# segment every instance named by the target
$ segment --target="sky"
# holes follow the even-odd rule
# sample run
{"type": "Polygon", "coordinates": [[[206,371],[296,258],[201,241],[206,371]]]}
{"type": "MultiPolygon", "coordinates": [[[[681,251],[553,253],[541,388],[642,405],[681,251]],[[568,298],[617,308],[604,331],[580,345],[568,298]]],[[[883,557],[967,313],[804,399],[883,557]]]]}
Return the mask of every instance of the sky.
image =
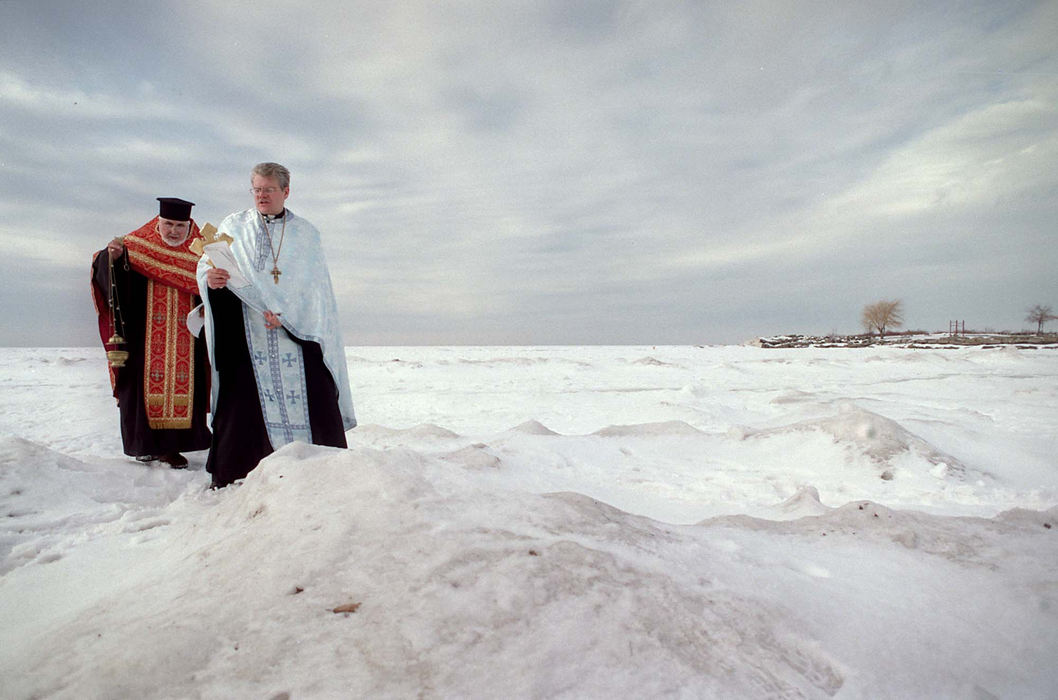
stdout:
{"type": "Polygon", "coordinates": [[[1034,328],[1024,317],[1033,304],[1058,306],[1058,2],[719,2],[562,0],[370,2],[76,2],[0,0],[0,239],[4,285],[0,346],[85,346],[99,342],[88,285],[91,255],[113,237],[136,229],[156,214],[158,195],[190,199],[199,225],[252,206],[248,172],[257,161],[278,161],[293,171],[288,207],[320,228],[336,293],[345,345],[701,344],[742,342],[764,334],[859,332],[862,307],[882,299],[901,299],[908,329],[946,330],[951,319],[983,331],[1034,328]]]}

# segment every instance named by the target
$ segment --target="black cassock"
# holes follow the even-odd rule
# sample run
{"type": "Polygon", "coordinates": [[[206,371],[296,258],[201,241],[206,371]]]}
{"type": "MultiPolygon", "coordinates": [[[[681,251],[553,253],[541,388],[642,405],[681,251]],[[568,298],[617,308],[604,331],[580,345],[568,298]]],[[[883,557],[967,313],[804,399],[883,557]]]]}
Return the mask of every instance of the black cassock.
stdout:
{"type": "MultiPolygon", "coordinates": [[[[206,420],[209,403],[208,373],[209,367],[205,343],[200,334],[194,344],[194,396],[191,428],[185,429],[152,429],[149,424],[144,395],[144,379],[145,343],[148,279],[134,270],[124,270],[124,258],[115,261],[113,269],[124,327],[116,329],[123,333],[129,355],[125,367],[116,369],[115,393],[119,403],[121,433],[125,454],[132,456],[160,456],[172,453],[207,449],[212,441],[206,420]]],[[[108,251],[104,249],[96,255],[93,265],[93,283],[101,291],[103,300],[109,298],[110,284],[108,251]]]]}
{"type": "MultiPolygon", "coordinates": [[[[213,418],[213,441],[205,469],[212,474],[212,486],[222,487],[246,476],[265,457],[273,452],[262,416],[258,390],[244,331],[243,304],[229,289],[209,289],[209,300],[213,318],[215,368],[218,374],[219,390],[213,418]]],[[[347,448],[343,421],[339,410],[337,387],[323,360],[322,351],[318,343],[302,340],[290,335],[301,346],[304,359],[309,418],[313,444],[347,448]]]]}

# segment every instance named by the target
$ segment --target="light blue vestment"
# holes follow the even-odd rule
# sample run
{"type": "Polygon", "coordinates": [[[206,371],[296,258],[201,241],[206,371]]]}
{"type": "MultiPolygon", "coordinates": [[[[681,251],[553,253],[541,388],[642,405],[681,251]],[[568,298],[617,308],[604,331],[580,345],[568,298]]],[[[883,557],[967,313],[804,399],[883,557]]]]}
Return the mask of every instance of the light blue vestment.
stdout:
{"type": "MultiPolygon", "coordinates": [[[[302,348],[281,329],[270,330],[265,327],[263,311],[278,313],[285,329],[298,338],[319,343],[324,361],[337,387],[339,408],[346,431],[356,426],[345,356],[331,281],[316,227],[287,208],[285,231],[281,220],[269,225],[255,209],[233,213],[222,221],[217,230],[233,237],[231,249],[242,273],[251,283],[245,287],[228,286],[243,303],[245,333],[257,383],[262,414],[273,449],[296,440],[311,442],[302,348]],[[278,251],[279,284],[274,283],[272,250],[278,251]]],[[[199,263],[197,273],[199,288],[205,306],[206,338],[211,364],[215,368],[213,323],[205,277],[209,265],[204,257],[199,263]]],[[[216,409],[220,378],[214,369],[212,376],[212,401],[216,409]]]]}

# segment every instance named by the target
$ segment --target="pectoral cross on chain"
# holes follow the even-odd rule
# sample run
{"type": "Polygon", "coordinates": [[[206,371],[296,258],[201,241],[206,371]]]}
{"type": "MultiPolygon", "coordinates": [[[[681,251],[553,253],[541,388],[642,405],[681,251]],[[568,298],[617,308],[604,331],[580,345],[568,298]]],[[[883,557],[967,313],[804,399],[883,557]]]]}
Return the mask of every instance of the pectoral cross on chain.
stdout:
{"type": "Polygon", "coordinates": [[[279,277],[282,273],[275,264],[271,272],[275,284],[279,284],[279,277]]]}

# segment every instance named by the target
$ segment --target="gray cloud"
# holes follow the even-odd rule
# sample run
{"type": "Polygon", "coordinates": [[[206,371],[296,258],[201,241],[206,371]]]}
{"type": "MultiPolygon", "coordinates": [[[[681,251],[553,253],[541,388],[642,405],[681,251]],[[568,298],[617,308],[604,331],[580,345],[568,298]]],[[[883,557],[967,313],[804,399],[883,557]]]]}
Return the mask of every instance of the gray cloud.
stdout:
{"type": "Polygon", "coordinates": [[[84,275],[92,251],[151,217],[155,195],[192,198],[200,223],[249,205],[248,168],[259,160],[279,160],[294,172],[291,206],[323,230],[348,343],[608,343],[729,342],[768,332],[854,330],[863,304],[884,296],[905,298],[909,326],[942,327],[953,313],[980,327],[1016,328],[1030,303],[1058,303],[1053,235],[1058,184],[1058,56],[1052,44],[1058,13],[1053,3],[773,3],[611,2],[179,3],[160,6],[129,2],[98,7],[48,1],[0,4],[0,186],[0,236],[7,245],[11,299],[28,319],[51,316],[55,322],[27,337],[23,321],[0,327],[0,343],[87,344],[93,342],[83,286],[56,281],[84,275]]]}

